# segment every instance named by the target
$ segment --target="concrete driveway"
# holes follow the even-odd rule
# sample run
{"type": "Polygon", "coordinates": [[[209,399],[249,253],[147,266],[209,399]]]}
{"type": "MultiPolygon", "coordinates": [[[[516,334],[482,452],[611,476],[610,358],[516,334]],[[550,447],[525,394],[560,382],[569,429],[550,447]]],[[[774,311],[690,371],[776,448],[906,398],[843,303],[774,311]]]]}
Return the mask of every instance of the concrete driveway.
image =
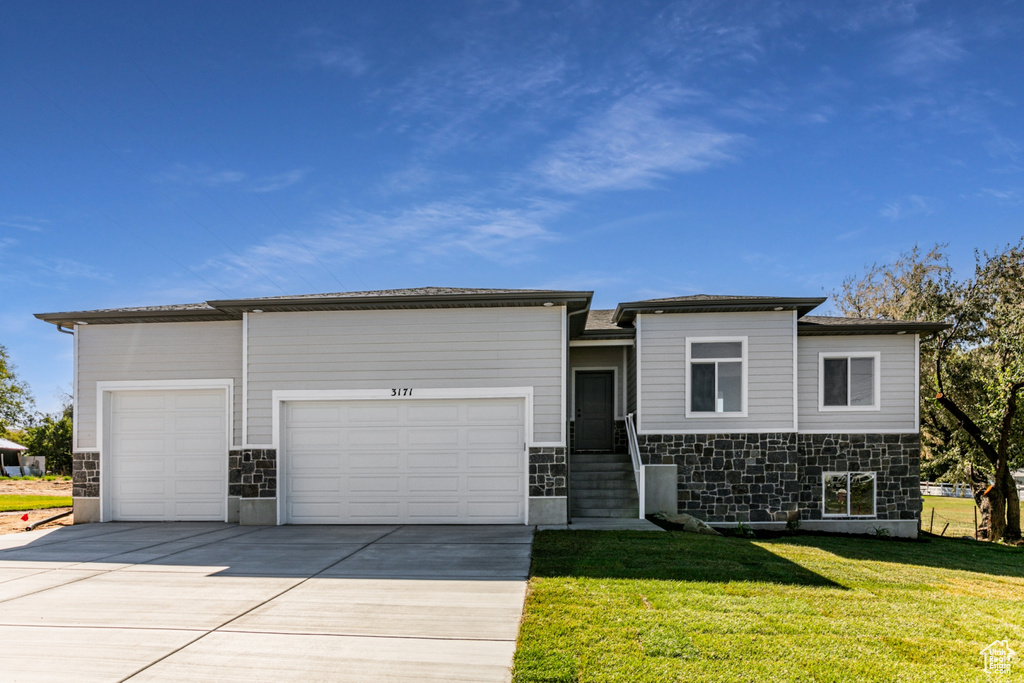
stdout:
{"type": "Polygon", "coordinates": [[[525,591],[534,528],[523,526],[386,526],[250,527],[213,523],[106,523],[0,536],[0,677],[5,681],[225,681],[282,683],[288,681],[508,681],[525,591]]]}

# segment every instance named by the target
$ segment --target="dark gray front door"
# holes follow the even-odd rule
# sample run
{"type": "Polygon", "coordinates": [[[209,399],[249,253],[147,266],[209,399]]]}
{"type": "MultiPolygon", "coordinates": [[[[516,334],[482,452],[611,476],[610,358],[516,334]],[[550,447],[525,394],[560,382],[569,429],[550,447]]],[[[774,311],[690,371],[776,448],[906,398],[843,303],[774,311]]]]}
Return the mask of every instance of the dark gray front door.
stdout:
{"type": "Polygon", "coordinates": [[[575,379],[575,450],[581,450],[610,452],[613,448],[614,408],[614,373],[606,371],[576,372],[575,379]]]}

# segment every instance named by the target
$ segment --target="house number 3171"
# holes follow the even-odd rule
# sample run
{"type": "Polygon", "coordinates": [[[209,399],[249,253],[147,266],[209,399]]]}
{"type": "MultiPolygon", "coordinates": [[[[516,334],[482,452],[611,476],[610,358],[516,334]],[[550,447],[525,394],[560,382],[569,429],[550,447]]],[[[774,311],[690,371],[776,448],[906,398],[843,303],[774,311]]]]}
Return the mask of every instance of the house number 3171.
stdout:
{"type": "Polygon", "coordinates": [[[391,397],[408,396],[412,395],[412,388],[391,388],[391,397]]]}

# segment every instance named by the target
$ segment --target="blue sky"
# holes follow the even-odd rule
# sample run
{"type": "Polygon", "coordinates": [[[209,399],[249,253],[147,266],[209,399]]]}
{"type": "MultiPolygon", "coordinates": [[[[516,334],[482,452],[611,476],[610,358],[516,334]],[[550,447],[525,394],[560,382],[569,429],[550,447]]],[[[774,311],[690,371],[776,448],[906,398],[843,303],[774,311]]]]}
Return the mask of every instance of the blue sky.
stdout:
{"type": "Polygon", "coordinates": [[[715,293],[811,296],[827,293],[871,262],[886,262],[914,245],[947,242],[953,265],[966,274],[975,248],[992,249],[1020,238],[1023,195],[1024,4],[1009,2],[646,2],[453,0],[449,2],[89,2],[5,3],[0,30],[0,339],[45,411],[58,408],[58,390],[71,388],[71,338],[32,318],[33,313],[282,294],[426,286],[594,289],[596,308],[656,296],[715,293]]]}

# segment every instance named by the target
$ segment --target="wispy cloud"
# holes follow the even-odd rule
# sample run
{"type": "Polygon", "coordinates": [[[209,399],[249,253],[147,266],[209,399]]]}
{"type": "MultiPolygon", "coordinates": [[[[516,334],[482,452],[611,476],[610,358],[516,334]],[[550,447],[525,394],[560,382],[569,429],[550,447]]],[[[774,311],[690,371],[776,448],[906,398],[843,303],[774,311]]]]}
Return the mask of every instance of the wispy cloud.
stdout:
{"type": "Polygon", "coordinates": [[[358,77],[367,73],[370,67],[369,63],[361,51],[351,46],[321,46],[306,54],[304,61],[328,70],[342,73],[352,77],[358,77]]]}
{"type": "Polygon", "coordinates": [[[296,169],[284,173],[253,181],[248,189],[250,192],[259,193],[265,193],[274,192],[291,186],[301,182],[308,174],[308,169],[296,169]]]}
{"type": "Polygon", "coordinates": [[[930,215],[935,212],[931,201],[924,197],[919,195],[911,195],[888,203],[880,210],[880,214],[891,221],[896,222],[913,216],[930,215]]]}
{"type": "Polygon", "coordinates": [[[936,75],[940,69],[952,63],[960,61],[969,54],[963,46],[961,38],[951,30],[938,30],[931,28],[923,28],[906,33],[892,40],[889,45],[889,58],[888,67],[896,75],[928,80],[936,75]]]}
{"type": "Polygon", "coordinates": [[[682,91],[656,91],[649,93],[629,95],[617,101],[603,113],[584,123],[579,130],[554,146],[548,154],[535,164],[534,169],[545,185],[560,192],[578,194],[601,190],[618,190],[645,187],[670,174],[697,171],[728,160],[744,136],[718,130],[708,124],[678,112],[679,107],[690,94],[682,91]]]}
{"type": "Polygon", "coordinates": [[[274,175],[254,178],[244,171],[234,170],[215,170],[203,165],[177,164],[159,177],[160,181],[188,186],[197,186],[211,189],[232,187],[241,190],[257,193],[266,193],[281,190],[301,182],[309,173],[308,169],[297,169],[274,175]]]}
{"type": "Polygon", "coordinates": [[[4,227],[33,232],[43,232],[45,228],[51,221],[35,218],[28,216],[10,216],[8,217],[0,218],[0,227],[4,227]]]}
{"type": "Polygon", "coordinates": [[[565,204],[548,200],[528,201],[519,206],[497,207],[470,200],[454,201],[433,202],[385,214],[358,212],[336,212],[323,215],[318,228],[304,230],[302,235],[278,234],[246,249],[239,255],[228,255],[208,261],[203,268],[231,287],[256,279],[259,272],[283,273],[291,268],[323,265],[340,268],[361,261],[404,263],[438,262],[448,259],[480,258],[503,265],[531,259],[538,248],[560,238],[547,226],[567,209],[565,204]]]}
{"type": "Polygon", "coordinates": [[[1021,204],[1024,200],[1024,194],[1018,189],[1013,188],[1009,189],[983,188],[974,196],[987,199],[993,199],[1001,204],[1014,205],[1021,204]]]}

